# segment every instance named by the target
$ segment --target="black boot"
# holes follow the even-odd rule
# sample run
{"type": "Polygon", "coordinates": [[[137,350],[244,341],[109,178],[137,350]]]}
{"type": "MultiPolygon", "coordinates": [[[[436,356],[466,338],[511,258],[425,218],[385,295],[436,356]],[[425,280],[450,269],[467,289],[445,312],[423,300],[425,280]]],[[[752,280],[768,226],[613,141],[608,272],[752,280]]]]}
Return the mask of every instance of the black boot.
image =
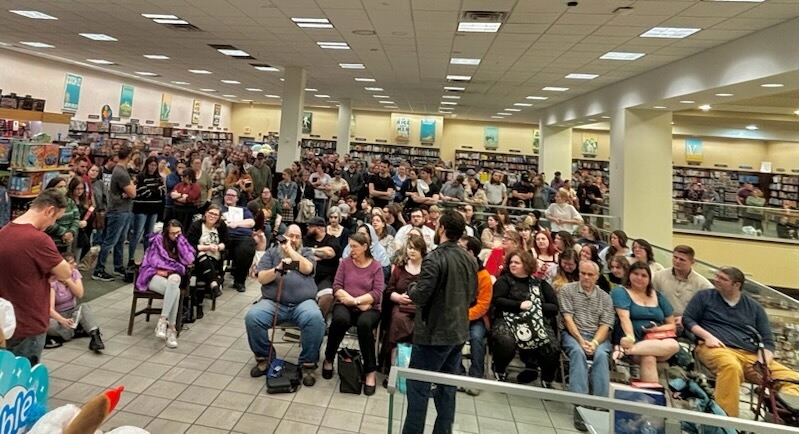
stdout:
{"type": "Polygon", "coordinates": [[[196,298],[196,311],[195,318],[198,320],[203,318],[204,317],[203,306],[204,294],[202,294],[196,298]]]}
{"type": "Polygon", "coordinates": [[[89,349],[93,351],[98,352],[105,349],[105,346],[101,338],[101,334],[98,328],[89,332],[89,335],[91,338],[89,345],[89,349]]]}

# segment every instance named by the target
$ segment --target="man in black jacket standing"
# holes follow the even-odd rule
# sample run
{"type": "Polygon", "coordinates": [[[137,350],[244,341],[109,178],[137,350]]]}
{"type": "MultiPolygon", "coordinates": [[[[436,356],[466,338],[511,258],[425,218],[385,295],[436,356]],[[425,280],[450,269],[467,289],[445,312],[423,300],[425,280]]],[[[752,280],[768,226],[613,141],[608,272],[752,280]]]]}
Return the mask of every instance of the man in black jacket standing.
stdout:
{"type": "MultiPolygon", "coordinates": [[[[464,233],[465,221],[462,215],[453,210],[446,210],[441,215],[435,237],[438,247],[424,258],[418,280],[410,286],[408,294],[417,307],[414,328],[413,346],[410,367],[451,374],[458,374],[461,362],[461,350],[464,343],[469,337],[469,325],[468,310],[475,300],[477,287],[477,261],[457,243],[464,233]]],[[[428,401],[431,394],[431,383],[407,380],[408,409],[403,434],[423,433],[428,401]]],[[[450,433],[454,422],[456,386],[438,385],[433,393],[437,416],[433,433],[450,433]]]]}

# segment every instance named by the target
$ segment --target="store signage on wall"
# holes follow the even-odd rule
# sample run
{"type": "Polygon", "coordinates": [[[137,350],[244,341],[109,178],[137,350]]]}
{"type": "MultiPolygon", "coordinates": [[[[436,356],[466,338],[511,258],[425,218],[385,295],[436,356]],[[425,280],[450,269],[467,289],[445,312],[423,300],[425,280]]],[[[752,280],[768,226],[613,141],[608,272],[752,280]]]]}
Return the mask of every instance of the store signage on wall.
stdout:
{"type": "Polygon", "coordinates": [[[83,78],[79,75],[67,73],[66,78],[64,97],[62,108],[63,111],[74,112],[78,110],[82,82],[83,78]]]}
{"type": "Polygon", "coordinates": [[[313,117],[313,113],[311,112],[303,112],[302,123],[302,134],[310,134],[312,130],[313,117]]]}
{"type": "Polygon", "coordinates": [[[167,93],[162,93],[161,105],[160,112],[160,121],[168,121],[170,117],[171,111],[172,95],[167,93]]]}
{"type": "Polygon", "coordinates": [[[212,122],[213,126],[217,126],[220,124],[221,114],[221,108],[222,108],[221,104],[215,104],[214,107],[213,118],[212,122]]]}
{"type": "Polygon", "coordinates": [[[701,139],[693,138],[685,139],[685,158],[687,163],[701,163],[703,160],[703,143],[701,139]]]}
{"type": "Polygon", "coordinates": [[[422,119],[420,126],[420,140],[422,144],[429,143],[435,143],[436,121],[433,119],[422,119]]]}
{"type": "Polygon", "coordinates": [[[119,107],[119,113],[120,117],[130,117],[132,114],[134,87],[130,85],[122,85],[121,89],[121,93],[119,107]]]}
{"type": "Polygon", "coordinates": [[[411,131],[410,119],[406,117],[398,117],[395,121],[395,140],[398,142],[405,142],[409,141],[410,137],[410,129],[411,131]]]}
{"type": "Polygon", "coordinates": [[[98,115],[89,115],[86,117],[90,120],[99,120],[100,118],[100,116],[98,115]]]}
{"type": "Polygon", "coordinates": [[[193,100],[192,119],[192,124],[198,124],[200,119],[201,100],[193,100]]]}
{"type": "Polygon", "coordinates": [[[487,149],[497,149],[499,142],[499,132],[498,127],[484,127],[484,147],[487,149]]]}
{"type": "Polygon", "coordinates": [[[108,105],[104,105],[101,110],[101,121],[106,122],[110,121],[113,114],[112,113],[111,107],[108,105]]]}

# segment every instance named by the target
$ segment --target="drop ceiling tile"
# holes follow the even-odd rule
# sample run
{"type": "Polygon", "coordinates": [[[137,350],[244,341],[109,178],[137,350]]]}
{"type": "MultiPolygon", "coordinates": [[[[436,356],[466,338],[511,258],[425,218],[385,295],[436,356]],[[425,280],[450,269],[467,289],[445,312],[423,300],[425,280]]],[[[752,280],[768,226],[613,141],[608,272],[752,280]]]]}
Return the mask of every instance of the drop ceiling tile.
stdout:
{"type": "Polygon", "coordinates": [[[693,17],[677,16],[664,21],[659,25],[665,27],[677,27],[694,28],[707,29],[726,20],[726,18],[720,17],[693,17]]]}
{"type": "Polygon", "coordinates": [[[541,12],[529,13],[524,13],[518,12],[522,4],[531,3],[536,3],[534,2],[522,2],[509,17],[506,23],[503,27],[505,27],[509,24],[523,24],[527,25],[532,24],[553,24],[561,15],[561,13],[545,13],[541,12]]]}
{"type": "Polygon", "coordinates": [[[739,15],[739,18],[782,19],[784,20],[795,17],[799,15],[799,8],[795,2],[787,3],[780,3],[769,2],[759,4],[758,6],[739,15]]]}
{"type": "Polygon", "coordinates": [[[755,31],[773,26],[784,21],[783,19],[775,18],[743,18],[737,17],[726,20],[714,26],[713,29],[722,30],[751,30],[755,31]]]}
{"type": "Polygon", "coordinates": [[[603,26],[594,32],[591,36],[607,36],[632,37],[636,37],[648,30],[650,28],[643,26],[603,26]]]}

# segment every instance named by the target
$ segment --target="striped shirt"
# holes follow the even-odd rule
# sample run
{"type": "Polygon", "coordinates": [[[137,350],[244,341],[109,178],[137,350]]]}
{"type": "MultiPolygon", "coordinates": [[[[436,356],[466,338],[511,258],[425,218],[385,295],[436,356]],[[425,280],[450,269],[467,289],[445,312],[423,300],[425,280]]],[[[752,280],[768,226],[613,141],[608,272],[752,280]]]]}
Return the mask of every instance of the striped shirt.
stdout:
{"type": "Polygon", "coordinates": [[[609,294],[605,292],[595,285],[593,289],[589,295],[580,285],[580,281],[576,281],[563,285],[558,292],[559,301],[562,314],[567,314],[571,315],[579,331],[582,332],[595,333],[602,324],[612,329],[615,322],[615,313],[612,300],[609,294]]]}

